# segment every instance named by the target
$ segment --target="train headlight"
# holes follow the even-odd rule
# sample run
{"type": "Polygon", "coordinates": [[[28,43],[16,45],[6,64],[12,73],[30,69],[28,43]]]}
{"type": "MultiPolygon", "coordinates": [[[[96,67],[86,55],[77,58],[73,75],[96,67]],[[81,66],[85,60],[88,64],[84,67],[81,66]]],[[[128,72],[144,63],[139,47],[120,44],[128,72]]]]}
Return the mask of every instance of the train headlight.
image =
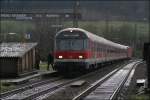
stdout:
{"type": "Polygon", "coordinates": [[[59,56],[60,59],[64,57],[63,56],[59,56]]]}
{"type": "Polygon", "coordinates": [[[80,59],[84,58],[82,57],[84,56],[79,56],[80,59]]]}

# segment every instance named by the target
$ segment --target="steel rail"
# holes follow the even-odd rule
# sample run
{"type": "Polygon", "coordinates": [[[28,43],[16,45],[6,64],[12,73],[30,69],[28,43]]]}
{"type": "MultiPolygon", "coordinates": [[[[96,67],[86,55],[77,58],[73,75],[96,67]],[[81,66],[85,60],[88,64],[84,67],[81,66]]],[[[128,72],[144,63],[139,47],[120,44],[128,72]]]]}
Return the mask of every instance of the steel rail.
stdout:
{"type": "Polygon", "coordinates": [[[29,91],[25,93],[24,91],[24,93],[20,93],[7,98],[5,99],[13,99],[17,100],[15,99],[22,100],[34,99],[46,94],[49,93],[53,92],[59,89],[64,86],[67,86],[73,82],[74,82],[81,79],[82,78],[87,77],[91,75],[92,75],[96,74],[94,73],[100,70],[97,70],[93,72],[87,74],[71,80],[65,80],[67,81],[62,80],[64,81],[58,80],[58,82],[56,81],[52,83],[49,83],[45,85],[34,88],[33,92],[30,92],[33,90],[26,90],[29,91]]]}
{"type": "Polygon", "coordinates": [[[26,86],[24,86],[20,88],[14,89],[10,91],[5,92],[0,94],[0,99],[6,98],[16,94],[20,92],[27,91],[25,90],[30,89],[38,86],[43,84],[47,84],[49,82],[53,82],[61,79],[61,77],[58,77],[54,78],[42,81],[31,84],[30,84],[26,86]]]}
{"type": "Polygon", "coordinates": [[[124,85],[128,78],[133,69],[139,64],[142,62],[136,62],[133,66],[131,70],[129,71],[127,75],[124,79],[120,84],[113,94],[110,98],[110,100],[114,100],[118,94],[121,89],[124,85]]]}
{"type": "MultiPolygon", "coordinates": [[[[93,86],[91,86],[81,93],[72,99],[75,100],[80,100],[87,96],[92,92],[98,87],[106,81],[108,80],[113,76],[120,70],[123,68],[119,68],[119,69],[113,71],[108,74],[93,84],[91,85],[93,86]]],[[[129,77],[126,77],[129,75],[127,75],[124,79],[120,84],[113,94],[110,98],[110,100],[114,99],[116,95],[119,91],[119,89],[121,89],[120,85],[121,86],[122,86],[124,82],[127,82],[125,80],[129,77]],[[122,85],[121,84],[122,82],[122,85]]],[[[136,61],[133,62],[135,63],[134,66],[138,65],[138,63],[139,61],[134,62],[136,61]]],[[[132,70],[133,66],[132,67],[130,71],[132,70]]],[[[133,63],[132,61],[130,64],[133,63]]]]}

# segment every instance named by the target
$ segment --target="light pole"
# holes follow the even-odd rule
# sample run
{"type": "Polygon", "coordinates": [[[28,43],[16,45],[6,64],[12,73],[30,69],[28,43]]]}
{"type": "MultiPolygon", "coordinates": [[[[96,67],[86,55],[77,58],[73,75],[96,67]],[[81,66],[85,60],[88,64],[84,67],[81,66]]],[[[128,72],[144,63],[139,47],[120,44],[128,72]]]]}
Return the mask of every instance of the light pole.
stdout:
{"type": "Polygon", "coordinates": [[[149,30],[148,28],[149,36],[149,44],[150,42],[150,25],[148,23],[149,30]]]}
{"type": "Polygon", "coordinates": [[[78,25],[78,11],[79,7],[78,9],[79,5],[79,1],[76,0],[74,5],[73,8],[73,27],[76,27],[77,29],[78,25]]]}

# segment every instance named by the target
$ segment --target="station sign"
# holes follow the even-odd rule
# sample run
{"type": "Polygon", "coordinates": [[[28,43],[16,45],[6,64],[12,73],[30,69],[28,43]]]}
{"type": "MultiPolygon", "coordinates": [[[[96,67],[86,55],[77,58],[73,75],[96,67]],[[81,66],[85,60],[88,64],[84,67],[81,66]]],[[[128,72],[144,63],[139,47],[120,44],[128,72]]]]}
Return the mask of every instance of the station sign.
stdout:
{"type": "Polygon", "coordinates": [[[0,17],[26,17],[28,15],[24,14],[0,14],[0,17]]]}
{"type": "Polygon", "coordinates": [[[29,20],[43,18],[58,18],[62,16],[58,14],[2,14],[1,12],[0,16],[1,18],[5,18],[10,19],[8,18],[13,18],[17,20],[29,20]]]}
{"type": "MultiPolygon", "coordinates": [[[[50,18],[59,18],[70,19],[74,19],[74,14],[72,13],[63,13],[55,14],[41,13],[37,14],[39,13],[26,13],[22,14],[18,13],[19,14],[15,13],[17,14],[9,13],[4,14],[6,13],[1,13],[0,16],[0,18],[13,19],[11,18],[18,20],[30,20],[44,18],[50,19],[48,18],[52,19],[50,18]]],[[[79,14],[76,14],[76,18],[81,19],[81,14],[77,13],[79,14]]]]}
{"type": "Polygon", "coordinates": [[[31,38],[31,34],[33,33],[26,33],[25,36],[26,39],[30,39],[31,38]]]}

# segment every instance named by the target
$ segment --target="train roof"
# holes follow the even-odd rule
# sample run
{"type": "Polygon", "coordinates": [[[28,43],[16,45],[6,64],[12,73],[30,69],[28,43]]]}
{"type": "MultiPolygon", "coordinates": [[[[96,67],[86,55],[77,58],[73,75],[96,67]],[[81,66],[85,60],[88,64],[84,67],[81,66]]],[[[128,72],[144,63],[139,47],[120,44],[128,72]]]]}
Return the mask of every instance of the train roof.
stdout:
{"type": "Polygon", "coordinates": [[[90,40],[101,43],[102,44],[115,47],[115,48],[126,49],[129,47],[127,46],[116,43],[113,42],[104,38],[94,34],[83,29],[79,28],[66,28],[64,29],[59,31],[56,35],[57,36],[58,35],[62,32],[67,31],[71,31],[75,30],[76,31],[80,31],[84,33],[90,40]]]}

